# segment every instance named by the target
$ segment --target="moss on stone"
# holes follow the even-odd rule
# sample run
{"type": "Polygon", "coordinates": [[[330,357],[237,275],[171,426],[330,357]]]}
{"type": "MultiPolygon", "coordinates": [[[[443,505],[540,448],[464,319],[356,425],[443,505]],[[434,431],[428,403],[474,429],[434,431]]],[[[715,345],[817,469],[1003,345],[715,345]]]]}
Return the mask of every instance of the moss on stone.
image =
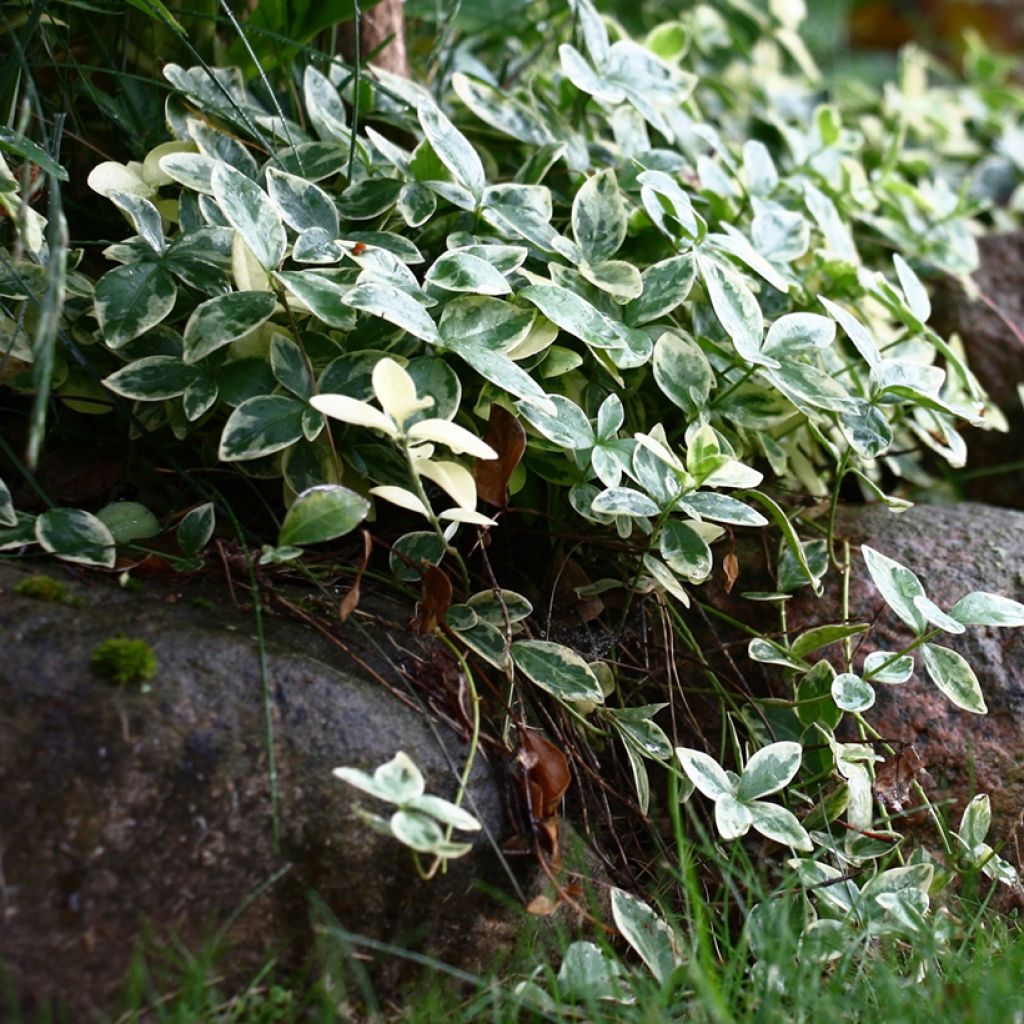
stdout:
{"type": "MultiPolygon", "coordinates": [[[[147,683],[155,674],[159,664],[153,649],[146,641],[121,637],[113,637],[102,642],[93,650],[90,660],[91,667],[97,674],[110,681],[118,684],[147,683]]],[[[149,687],[143,686],[144,692],[149,687]]]]}
{"type": "Polygon", "coordinates": [[[71,596],[64,582],[42,574],[36,574],[22,578],[15,586],[15,592],[22,596],[37,600],[55,603],[68,603],[71,596]]]}

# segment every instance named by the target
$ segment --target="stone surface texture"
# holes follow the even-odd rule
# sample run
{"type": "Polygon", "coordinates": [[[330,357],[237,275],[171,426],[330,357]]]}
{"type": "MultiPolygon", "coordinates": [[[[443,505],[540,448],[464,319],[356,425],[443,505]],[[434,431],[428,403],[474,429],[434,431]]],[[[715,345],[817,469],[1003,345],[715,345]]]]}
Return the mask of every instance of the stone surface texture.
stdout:
{"type": "MultiPolygon", "coordinates": [[[[486,825],[472,853],[426,884],[417,881],[407,848],[370,830],[354,814],[357,802],[386,815],[387,807],[331,777],[333,767],[344,764],[370,769],[404,749],[426,775],[428,791],[451,797],[468,748],[461,735],[409,707],[332,644],[301,626],[267,616],[267,666],[279,800],[280,844],[275,851],[260,663],[251,611],[236,609],[223,591],[219,605],[196,604],[172,591],[128,593],[97,574],[71,573],[75,606],[30,600],[13,589],[26,570],[0,562],[0,913],[0,957],[29,1014],[46,1000],[67,1000],[72,1021],[110,1010],[145,922],[159,940],[176,936],[192,951],[221,932],[229,946],[225,969],[247,979],[274,955],[284,967],[302,965],[313,946],[308,897],[314,891],[346,930],[414,948],[478,970],[513,929],[509,912],[481,890],[481,882],[508,889],[511,882],[494,851],[503,827],[503,795],[493,767],[480,757],[473,771],[467,805],[486,825]],[[149,691],[103,682],[89,667],[90,654],[98,642],[118,635],[148,640],[160,664],[149,691]]],[[[403,676],[350,626],[345,642],[400,691],[403,676]]],[[[380,622],[366,621],[379,641],[389,635],[380,622]]],[[[62,566],[48,563],[45,572],[66,577],[62,566]]]]}
{"type": "Polygon", "coordinates": [[[974,278],[981,297],[971,300],[953,280],[934,287],[932,324],[943,335],[958,333],[963,341],[969,364],[986,391],[1007,417],[1010,433],[999,433],[969,429],[964,433],[968,446],[968,467],[972,472],[1017,464],[1016,469],[969,477],[964,489],[968,498],[1024,510],[1024,422],[1024,409],[1016,387],[1024,381],[1024,232],[988,235],[979,240],[981,265],[974,278]]]}

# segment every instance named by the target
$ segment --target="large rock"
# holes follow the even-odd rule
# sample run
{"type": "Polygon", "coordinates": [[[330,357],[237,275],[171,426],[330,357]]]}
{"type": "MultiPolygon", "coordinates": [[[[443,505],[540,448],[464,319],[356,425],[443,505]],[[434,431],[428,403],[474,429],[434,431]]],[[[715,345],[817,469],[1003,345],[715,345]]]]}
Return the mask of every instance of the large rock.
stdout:
{"type": "MultiPolygon", "coordinates": [[[[918,655],[915,676],[902,686],[876,685],[878,701],[864,716],[897,751],[913,746],[927,773],[922,779],[930,797],[941,802],[954,828],[965,804],[973,793],[990,793],[993,807],[993,836],[1006,844],[1005,855],[1021,864],[1016,832],[1024,809],[1024,629],[971,627],[963,635],[938,641],[959,651],[976,670],[990,712],[982,717],[956,708],[929,682],[918,655]]],[[[860,668],[864,655],[875,650],[898,651],[913,639],[907,627],[889,610],[867,574],[859,545],[866,543],[916,572],[931,599],[947,610],[961,597],[972,590],[986,590],[1024,601],[1024,513],[967,503],[948,507],[919,505],[897,516],[880,505],[842,508],[837,525],[838,538],[850,540],[854,568],[849,595],[850,621],[872,623],[869,633],[855,638],[854,669],[860,668]]],[[[742,591],[775,589],[764,565],[764,548],[758,539],[739,548],[741,574],[731,597],[716,583],[707,592],[713,602],[744,622],[756,622],[767,632],[778,627],[764,606],[735,596],[742,591]]],[[[786,605],[790,636],[814,626],[842,621],[839,579],[834,573],[823,597],[819,600],[805,587],[786,605]]],[[[749,662],[742,643],[731,648],[733,664],[748,688],[759,694],[789,696],[772,667],[749,662]]],[[[737,638],[719,630],[717,640],[726,644],[737,638]]],[[[838,659],[839,646],[830,649],[838,659]]]]}
{"type": "Polygon", "coordinates": [[[958,333],[963,341],[970,366],[996,405],[1002,410],[1010,425],[1010,433],[985,432],[973,428],[965,433],[969,453],[968,466],[970,470],[964,490],[969,498],[1024,510],[1024,409],[1016,386],[1024,381],[1024,232],[987,235],[979,241],[981,264],[974,278],[980,294],[973,301],[954,283],[934,289],[932,322],[941,334],[958,333]]]}
{"type": "MultiPolygon", "coordinates": [[[[502,799],[492,766],[477,759],[467,805],[486,824],[473,852],[425,885],[417,881],[407,849],[367,828],[354,814],[355,803],[375,804],[330,775],[337,764],[370,768],[403,749],[421,766],[430,791],[451,797],[468,748],[463,737],[400,701],[351,656],[309,630],[268,616],[267,670],[279,801],[280,847],[275,850],[260,661],[251,612],[235,609],[224,592],[219,607],[166,589],[161,598],[122,590],[95,574],[70,583],[79,606],[33,600],[14,591],[25,570],[0,562],[0,859],[0,955],[29,1012],[48,1000],[67,1000],[74,1021],[111,1008],[145,921],[158,937],[176,935],[192,950],[223,928],[230,950],[225,969],[249,977],[272,955],[295,967],[312,947],[307,894],[315,890],[346,930],[421,949],[448,962],[480,967],[495,935],[508,937],[510,917],[477,884],[510,885],[491,846],[502,832],[502,799]],[[90,669],[90,654],[99,642],[117,634],[150,642],[160,663],[149,692],[105,682],[90,669]]],[[[401,692],[403,675],[381,655],[401,659],[381,621],[368,620],[373,644],[349,627],[344,636],[350,650],[401,692]]]]}

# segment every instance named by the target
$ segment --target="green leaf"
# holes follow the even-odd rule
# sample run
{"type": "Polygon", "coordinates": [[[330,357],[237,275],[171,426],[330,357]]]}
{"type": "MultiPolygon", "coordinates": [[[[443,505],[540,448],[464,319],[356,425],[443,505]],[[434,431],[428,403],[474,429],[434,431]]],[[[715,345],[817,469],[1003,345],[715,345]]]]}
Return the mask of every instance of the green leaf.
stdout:
{"type": "Polygon", "coordinates": [[[593,265],[609,259],[617,252],[625,239],[627,228],[627,213],[614,171],[609,168],[600,171],[586,180],[576,193],[572,207],[571,220],[574,236],[587,263],[593,265]]]}
{"type": "Polygon", "coordinates": [[[97,513],[97,518],[107,527],[117,544],[124,544],[153,537],[161,532],[159,523],[151,511],[145,506],[137,502],[119,501],[107,505],[97,513]]]}
{"type": "Polygon", "coordinates": [[[726,333],[731,339],[739,356],[747,362],[769,366],[778,366],[777,361],[763,355],[761,349],[764,330],[762,312],[757,299],[737,272],[718,263],[703,257],[697,257],[697,263],[715,314],[726,333]]]}
{"type": "Polygon", "coordinates": [[[35,525],[37,517],[22,513],[16,513],[16,525],[9,527],[0,527],[0,551],[16,549],[36,542],[35,525]]]}
{"type": "Polygon", "coordinates": [[[965,626],[980,625],[984,626],[1013,627],[1024,626],[1024,604],[999,595],[981,591],[977,591],[968,594],[959,600],[950,611],[951,617],[965,626]]]}
{"type": "Polygon", "coordinates": [[[440,339],[437,328],[426,309],[413,297],[391,285],[374,282],[366,282],[355,286],[345,296],[345,303],[350,307],[381,318],[424,341],[436,344],[440,339]]]}
{"type": "Polygon", "coordinates": [[[618,303],[626,303],[639,297],[643,289],[643,281],[640,271],[631,263],[619,260],[608,260],[593,264],[582,263],[578,271],[584,279],[597,288],[613,297],[618,303]]]}
{"type": "Polygon", "coordinates": [[[185,365],[179,357],[167,355],[146,356],[129,364],[104,379],[103,384],[117,394],[133,400],[148,401],[159,401],[179,396],[200,377],[200,372],[197,368],[185,365]]]}
{"type": "Polygon", "coordinates": [[[174,307],[177,291],[172,277],[157,263],[137,263],[112,269],[100,279],[95,288],[95,310],[104,339],[110,348],[118,349],[163,321],[174,307]]]}
{"type": "Polygon", "coordinates": [[[868,624],[830,624],[810,629],[801,634],[792,644],[790,649],[794,657],[802,659],[808,654],[852,636],[858,635],[866,631],[870,628],[868,624]]]}
{"type": "Polygon", "coordinates": [[[34,526],[35,538],[44,550],[65,560],[88,565],[113,568],[116,556],[116,544],[113,536],[105,524],[96,517],[82,510],[65,508],[49,509],[37,517],[34,526]]]}
{"type": "Polygon", "coordinates": [[[184,335],[184,362],[194,364],[224,346],[248,334],[267,321],[273,314],[276,302],[272,293],[261,291],[240,291],[214,297],[196,306],[185,326],[184,335]]]}
{"type": "Polygon", "coordinates": [[[831,694],[836,705],[843,710],[853,712],[861,712],[870,708],[875,703],[876,695],[873,687],[859,676],[852,673],[841,673],[835,677],[831,685],[831,694]]]}
{"type": "Polygon", "coordinates": [[[583,700],[601,704],[605,701],[599,681],[584,659],[566,646],[548,641],[518,640],[511,643],[511,654],[516,667],[534,683],[553,695],[564,700],[583,700]]]}
{"type": "Polygon", "coordinates": [[[600,1000],[629,1001],[629,988],[622,965],[616,960],[606,956],[598,946],[588,941],[575,941],[566,948],[557,977],[558,992],[564,1000],[595,1004],[600,1000]]]}
{"type": "Polygon", "coordinates": [[[324,484],[307,489],[297,496],[286,516],[281,528],[278,540],[278,545],[297,546],[321,543],[343,536],[355,528],[369,513],[371,504],[368,499],[345,487],[338,485],[324,484]]]}
{"type": "Polygon", "coordinates": [[[615,322],[584,299],[568,289],[558,285],[538,284],[521,289],[517,295],[535,305],[545,316],[559,327],[593,347],[600,349],[620,349],[629,347],[628,336],[632,329],[615,322]]]}
{"type": "Polygon", "coordinates": [[[401,536],[394,543],[389,554],[389,566],[393,575],[399,580],[405,582],[415,582],[421,578],[420,564],[424,561],[436,565],[441,562],[445,554],[445,545],[436,533],[424,531],[414,531],[401,536]]]}
{"type": "Polygon", "coordinates": [[[279,395],[266,395],[249,398],[233,410],[222,432],[219,448],[219,458],[224,461],[235,461],[253,459],[279,451],[292,445],[303,436],[302,419],[306,404],[293,398],[279,395]]]}
{"type": "Polygon", "coordinates": [[[437,156],[457,181],[469,191],[478,204],[482,201],[486,180],[484,169],[478,155],[465,137],[432,102],[425,100],[419,105],[418,116],[423,132],[437,156]]]}
{"type": "Polygon", "coordinates": [[[211,185],[214,197],[227,220],[235,228],[262,268],[269,273],[276,269],[284,257],[287,246],[286,233],[277,210],[266,194],[246,175],[224,163],[217,163],[211,175],[211,185]]]}
{"type": "Polygon", "coordinates": [[[926,627],[926,620],[915,602],[915,598],[926,596],[924,589],[917,576],[899,563],[866,545],[862,545],[862,553],[871,578],[887,604],[901,620],[917,633],[923,632],[926,627]]]}
{"type": "Polygon", "coordinates": [[[10,153],[22,160],[26,160],[37,165],[41,170],[61,181],[69,181],[68,173],[47,151],[25,136],[4,125],[0,125],[0,151],[10,153]]]}
{"type": "Polygon", "coordinates": [[[206,547],[213,535],[216,523],[215,508],[213,503],[208,502],[191,509],[183,518],[178,526],[176,535],[179,546],[184,554],[188,556],[196,556],[206,547]]]}
{"type": "Polygon", "coordinates": [[[976,714],[987,714],[987,708],[978,680],[972,668],[957,651],[925,642],[922,646],[923,661],[929,676],[941,692],[958,707],[976,714]]]}
{"type": "Polygon", "coordinates": [[[479,831],[482,827],[481,822],[457,805],[440,797],[425,793],[406,802],[406,807],[417,812],[426,814],[445,825],[465,831],[479,831]]]}
{"type": "Polygon", "coordinates": [[[664,984],[683,961],[677,950],[677,940],[668,924],[645,903],[621,889],[612,886],[611,893],[611,908],[616,927],[648,967],[659,983],[664,984]]]}
{"type": "Polygon", "coordinates": [[[425,788],[423,776],[413,761],[403,752],[399,751],[392,760],[377,767],[372,776],[361,770],[349,767],[338,767],[333,770],[334,776],[361,790],[379,799],[396,804],[401,805],[423,795],[425,788]]]}

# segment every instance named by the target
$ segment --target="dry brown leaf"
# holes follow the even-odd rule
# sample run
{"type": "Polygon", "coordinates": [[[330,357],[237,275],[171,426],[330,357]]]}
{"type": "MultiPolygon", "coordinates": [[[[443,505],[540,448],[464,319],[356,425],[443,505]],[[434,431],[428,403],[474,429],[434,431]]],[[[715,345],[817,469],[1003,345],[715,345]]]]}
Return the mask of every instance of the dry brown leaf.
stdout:
{"type": "Polygon", "coordinates": [[[476,459],[474,473],[478,495],[483,501],[493,506],[504,509],[508,504],[508,481],[522,458],[526,445],[526,434],[518,419],[496,402],[491,404],[488,429],[483,439],[498,453],[498,458],[486,460],[476,459]]]}
{"type": "Polygon", "coordinates": [[[453,591],[451,582],[446,573],[437,566],[424,562],[422,569],[422,586],[421,599],[417,606],[413,627],[414,632],[425,634],[434,632],[443,620],[452,600],[453,591]]]}
{"type": "Polygon", "coordinates": [[[725,590],[727,594],[731,593],[739,574],[739,563],[735,552],[731,551],[723,557],[723,569],[726,577],[725,590]]]}
{"type": "Polygon", "coordinates": [[[874,787],[875,795],[884,806],[891,811],[902,812],[910,801],[911,790],[914,781],[926,775],[924,763],[913,745],[907,745],[895,756],[876,768],[874,787]]]}
{"type": "Polygon", "coordinates": [[[366,569],[372,550],[372,537],[368,530],[362,530],[363,544],[363,555],[361,563],[351,586],[339,602],[338,611],[339,622],[344,623],[347,619],[358,606],[360,599],[360,588],[361,580],[366,569]]]}

